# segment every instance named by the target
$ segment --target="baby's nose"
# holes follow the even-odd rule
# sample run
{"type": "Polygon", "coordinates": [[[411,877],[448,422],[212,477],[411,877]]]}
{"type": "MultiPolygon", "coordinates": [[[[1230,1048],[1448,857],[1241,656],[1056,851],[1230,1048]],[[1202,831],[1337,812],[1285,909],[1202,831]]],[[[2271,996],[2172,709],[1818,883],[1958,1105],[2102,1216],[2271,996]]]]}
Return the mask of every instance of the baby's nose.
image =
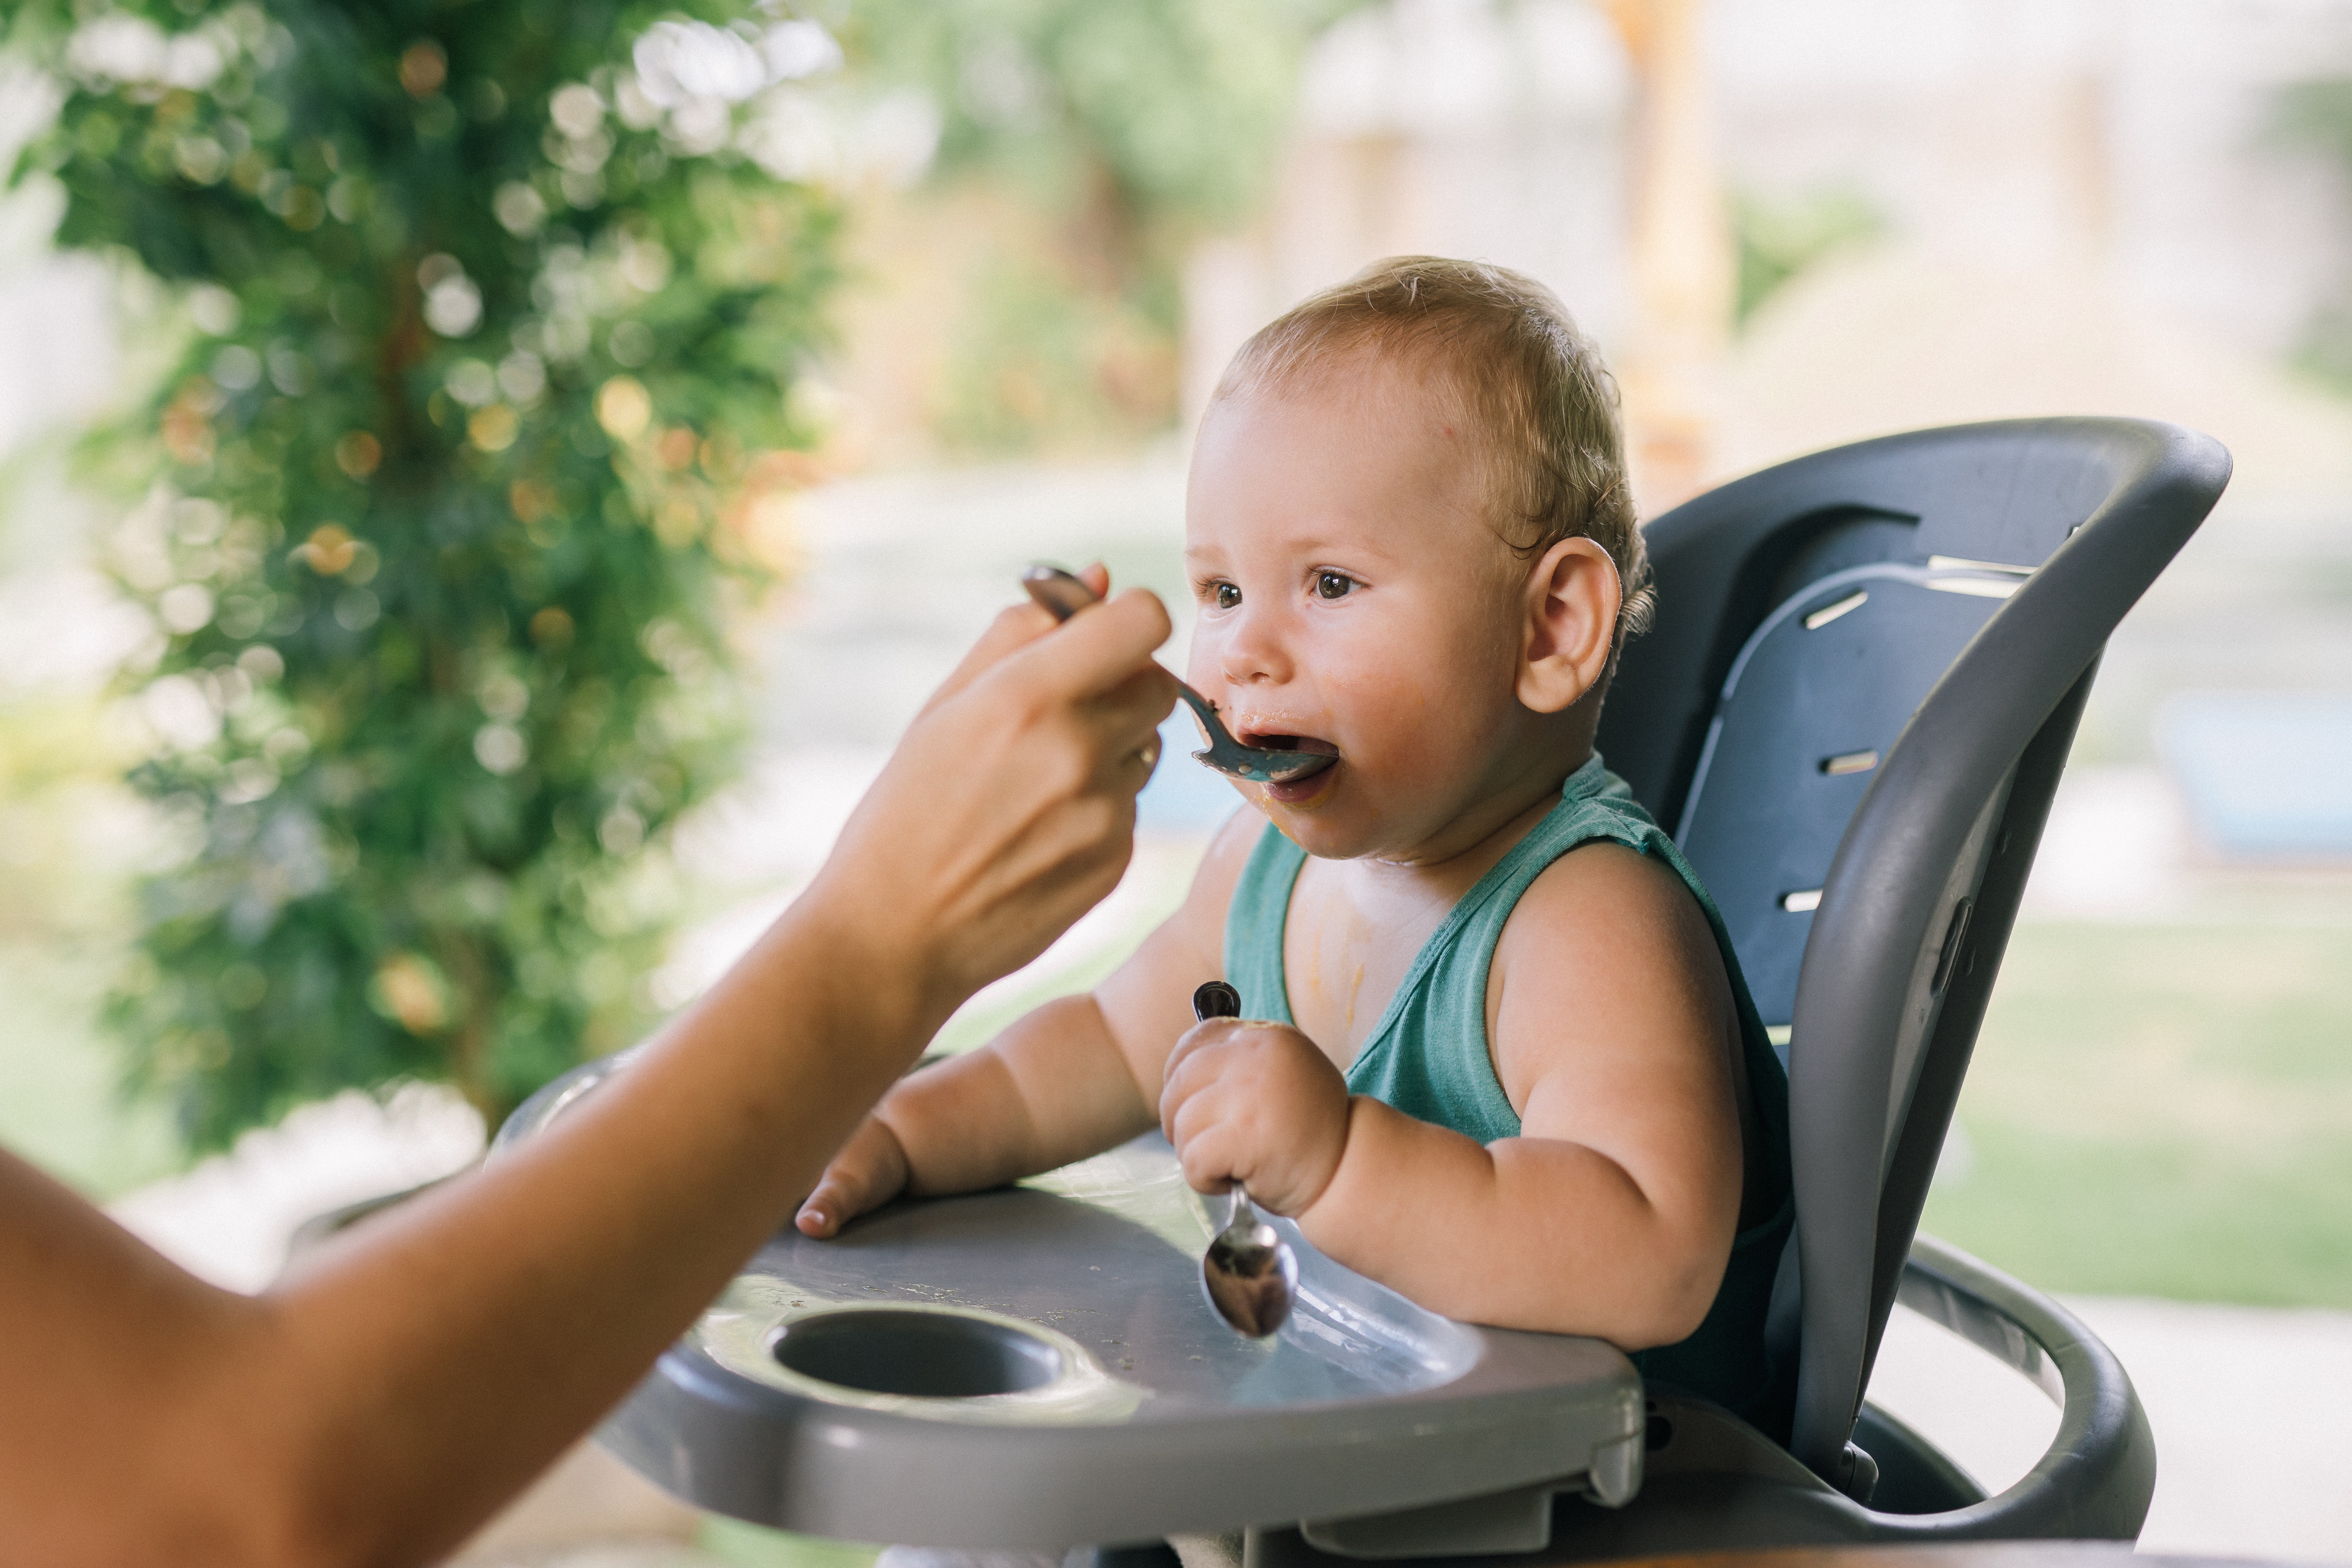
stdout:
{"type": "Polygon", "coordinates": [[[1235,685],[1281,682],[1290,678],[1291,667],[1285,644],[1271,616],[1244,611],[1227,621],[1218,652],[1219,671],[1227,682],[1235,685]]]}

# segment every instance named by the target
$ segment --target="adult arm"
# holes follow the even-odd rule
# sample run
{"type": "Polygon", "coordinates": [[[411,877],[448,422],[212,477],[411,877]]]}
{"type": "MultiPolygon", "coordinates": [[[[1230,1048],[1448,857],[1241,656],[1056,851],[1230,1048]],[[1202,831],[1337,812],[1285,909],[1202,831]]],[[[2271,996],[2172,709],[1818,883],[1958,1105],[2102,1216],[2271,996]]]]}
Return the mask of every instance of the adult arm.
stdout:
{"type": "Polygon", "coordinates": [[[1172,681],[1148,658],[1169,627],[1156,599],[1130,593],[1051,629],[1043,611],[1009,610],[911,729],[815,881],[731,972],[670,1026],[630,1072],[498,1165],[387,1212],[262,1297],[240,1297],[197,1282],[23,1163],[0,1155],[0,1507],[13,1553],[43,1563],[368,1564],[427,1562],[458,1542],[623,1395],[814,1184],[828,1155],[965,995],[1031,958],[1116,883],[1129,854],[1139,752],[1173,700],[1172,681]]]}

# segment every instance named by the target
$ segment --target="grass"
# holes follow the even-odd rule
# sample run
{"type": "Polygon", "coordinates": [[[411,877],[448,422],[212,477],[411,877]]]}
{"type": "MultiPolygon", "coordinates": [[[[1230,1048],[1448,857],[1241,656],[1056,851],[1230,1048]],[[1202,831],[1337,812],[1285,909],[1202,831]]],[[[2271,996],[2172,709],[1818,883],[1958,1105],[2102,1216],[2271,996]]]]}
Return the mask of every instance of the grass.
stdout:
{"type": "Polygon", "coordinates": [[[1957,1116],[1963,1135],[1931,1191],[1923,1226],[2046,1289],[2278,1306],[2352,1307],[2352,924],[2106,925],[2022,924],[2013,938],[1957,1116]]]}
{"type": "Polygon", "coordinates": [[[876,1545],[849,1542],[769,1529],[719,1515],[707,1515],[698,1529],[696,1544],[706,1552],[743,1568],[869,1568],[882,1549],[876,1545]]]}

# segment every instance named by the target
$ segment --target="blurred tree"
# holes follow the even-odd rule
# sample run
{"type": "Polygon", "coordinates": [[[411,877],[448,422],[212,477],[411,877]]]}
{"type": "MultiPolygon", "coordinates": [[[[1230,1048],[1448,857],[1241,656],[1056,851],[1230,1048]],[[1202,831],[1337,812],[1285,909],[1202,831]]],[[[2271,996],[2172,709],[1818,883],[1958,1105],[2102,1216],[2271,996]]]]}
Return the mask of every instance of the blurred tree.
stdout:
{"type": "Polygon", "coordinates": [[[1319,28],[1362,0],[856,0],[845,24],[844,41],[864,76],[922,88],[942,114],[935,185],[950,190],[984,187],[1016,209],[1008,229],[1048,237],[1043,247],[1007,238],[971,268],[974,297],[952,342],[935,419],[952,444],[986,450],[1017,449],[1076,432],[1130,436],[1164,427],[1174,417],[1181,260],[1194,239],[1244,220],[1270,181],[1307,45],[1319,28]]]}
{"type": "Polygon", "coordinates": [[[134,777],[176,827],[180,858],[146,879],[138,956],[111,1005],[138,1084],[171,1094],[194,1147],[215,1146],[302,1099],[407,1076],[450,1079],[492,1117],[580,1056],[625,1044],[652,1011],[643,984],[674,900],[658,840],[666,825],[725,775],[739,729],[719,616],[730,583],[756,583],[806,439],[787,395],[835,273],[835,204],[752,162],[763,105],[840,56],[814,22],[714,25],[740,7],[678,0],[31,0],[8,23],[10,45],[47,63],[60,108],[10,176],[62,191],[58,244],[128,254],[184,301],[184,352],[153,401],[97,444],[96,471],[141,499],[110,544],[119,577],[152,608],[160,637],[135,685],[158,746],[134,777]]]}

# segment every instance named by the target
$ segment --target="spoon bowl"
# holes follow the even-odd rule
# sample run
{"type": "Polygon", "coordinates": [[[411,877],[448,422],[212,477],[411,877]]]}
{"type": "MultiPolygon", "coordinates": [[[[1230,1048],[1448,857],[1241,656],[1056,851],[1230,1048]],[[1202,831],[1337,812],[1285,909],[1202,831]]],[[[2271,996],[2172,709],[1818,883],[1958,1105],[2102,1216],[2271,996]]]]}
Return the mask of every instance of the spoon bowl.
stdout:
{"type": "MultiPolygon", "coordinates": [[[[1249,782],[1277,783],[1300,780],[1324,771],[1339,759],[1334,754],[1244,746],[1233,736],[1218,714],[1215,705],[1180,679],[1179,693],[1192,710],[1209,743],[1206,749],[1192,753],[1195,759],[1218,771],[1249,782]]],[[[1079,578],[1057,568],[1035,564],[1023,572],[1023,585],[1032,599],[1061,621],[1096,601],[1096,595],[1079,578]]]]}
{"type": "Polygon", "coordinates": [[[1295,1253],[1256,1213],[1243,1186],[1234,1186],[1230,1224],[1213,1240],[1202,1259],[1202,1287],[1209,1303],[1232,1328],[1248,1338],[1264,1339],[1276,1332],[1289,1315],[1297,1293],[1297,1266],[1295,1253]]]}

